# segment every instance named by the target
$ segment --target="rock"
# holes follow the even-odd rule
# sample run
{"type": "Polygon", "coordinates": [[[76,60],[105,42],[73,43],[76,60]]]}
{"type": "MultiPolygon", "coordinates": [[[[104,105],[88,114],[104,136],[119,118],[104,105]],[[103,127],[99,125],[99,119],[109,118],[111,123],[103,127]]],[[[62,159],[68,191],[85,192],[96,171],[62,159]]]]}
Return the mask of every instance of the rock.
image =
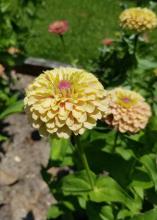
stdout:
{"type": "Polygon", "coordinates": [[[47,186],[43,181],[40,176],[31,175],[26,177],[25,180],[21,181],[14,188],[10,193],[11,202],[10,203],[12,216],[12,220],[20,220],[26,217],[28,213],[32,213],[32,214],[36,220],[46,220],[47,211],[49,206],[52,204],[53,200],[50,194],[49,195],[49,190],[47,186]]]}
{"type": "Polygon", "coordinates": [[[16,182],[18,178],[16,178],[18,177],[10,172],[8,172],[8,173],[0,169],[0,187],[3,186],[12,184],[16,182]]]}
{"type": "Polygon", "coordinates": [[[5,206],[1,206],[0,211],[0,219],[3,220],[12,220],[10,209],[10,206],[8,205],[3,205],[5,206]]]}
{"type": "Polygon", "coordinates": [[[2,171],[7,174],[11,174],[11,179],[12,175],[18,179],[22,179],[25,175],[32,173],[33,174],[39,174],[41,169],[41,166],[46,166],[48,161],[49,155],[49,151],[50,151],[48,142],[45,141],[47,140],[41,139],[43,140],[38,140],[38,139],[34,141],[32,138],[32,133],[35,132],[28,123],[26,115],[22,114],[12,115],[5,121],[11,125],[4,130],[10,134],[14,134],[13,139],[11,143],[9,142],[4,143],[3,147],[8,150],[7,151],[5,157],[3,157],[0,166],[0,170],[4,170],[2,171]],[[24,124],[25,126],[22,125],[24,124]]]}
{"type": "MultiPolygon", "coordinates": [[[[4,142],[1,147],[0,162],[0,220],[46,220],[47,212],[48,207],[55,201],[50,192],[48,187],[40,175],[41,167],[47,166],[49,155],[50,148],[49,147],[48,140],[43,138],[41,139],[37,131],[32,128],[27,119],[26,115],[23,113],[21,114],[15,114],[8,117],[4,122],[5,127],[4,132],[10,137],[8,141],[4,142]]],[[[18,83],[20,90],[24,91],[24,87],[34,78],[31,76],[21,75],[20,79],[22,83],[18,83]]]]}

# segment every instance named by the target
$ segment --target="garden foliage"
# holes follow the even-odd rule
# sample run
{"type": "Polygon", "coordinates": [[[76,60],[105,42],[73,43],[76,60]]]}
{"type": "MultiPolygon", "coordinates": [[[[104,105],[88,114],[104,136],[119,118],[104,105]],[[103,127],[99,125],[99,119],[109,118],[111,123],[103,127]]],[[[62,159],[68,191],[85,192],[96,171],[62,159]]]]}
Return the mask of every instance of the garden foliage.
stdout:
{"type": "MultiPolygon", "coordinates": [[[[99,57],[95,58],[90,67],[90,71],[95,74],[106,90],[110,90],[120,86],[135,91],[143,96],[150,105],[152,111],[152,115],[146,128],[135,134],[130,132],[122,133],[117,129],[113,129],[103,121],[98,121],[96,126],[91,130],[87,130],[84,134],[84,128],[81,136],[68,133],[70,139],[64,139],[51,135],[49,139],[51,149],[49,162],[47,167],[42,169],[42,174],[44,179],[47,183],[55,199],[55,203],[50,208],[48,212],[48,219],[65,220],[79,220],[83,219],[94,220],[157,220],[157,210],[157,101],[157,63],[151,54],[153,47],[149,41],[149,36],[142,32],[139,33],[139,22],[136,30],[120,30],[118,36],[100,49],[99,57]]],[[[22,111],[22,103],[18,99],[18,94],[13,94],[10,86],[13,82],[10,73],[11,68],[23,59],[24,53],[24,45],[29,34],[35,34],[30,31],[33,20],[37,17],[36,10],[43,1],[33,0],[1,0],[0,5],[0,13],[1,17],[0,30],[0,62],[5,68],[5,72],[0,79],[0,122],[10,114],[22,111]]],[[[47,97],[52,90],[51,85],[51,81],[47,85],[46,80],[51,79],[51,71],[45,76],[42,75],[33,87],[29,87],[30,91],[27,91],[25,102],[29,116],[32,114],[37,127],[46,132],[51,131],[55,132],[56,126],[60,136],[62,132],[62,123],[67,123],[63,120],[60,120],[50,111],[45,111],[49,106],[50,99],[43,104],[43,94],[47,97]],[[36,102],[40,104],[37,109],[31,107],[36,102]],[[49,116],[53,120],[48,124],[49,116]],[[46,85],[46,89],[39,90],[46,85]],[[32,92],[35,87],[36,85],[36,90],[32,92]],[[54,123],[53,118],[57,119],[54,123]]],[[[60,90],[64,98],[64,89],[70,90],[71,85],[67,80],[62,80],[59,84],[59,90],[54,94],[60,98],[60,90]]],[[[134,1],[139,6],[147,4],[147,1],[134,1]]],[[[55,102],[53,113],[60,110],[55,102]]],[[[87,111],[90,119],[91,109],[88,105],[87,111]]],[[[91,75],[88,79],[95,82],[95,77],[91,75]]],[[[6,140],[4,136],[0,135],[0,140],[6,140]]],[[[150,6],[153,8],[155,3],[152,0],[150,6]]],[[[72,126],[69,121],[68,132],[72,126]]],[[[82,87],[87,93],[89,88],[82,87]]],[[[86,103],[88,96],[83,98],[86,103]]],[[[85,111],[80,108],[81,114],[85,111]]],[[[97,98],[103,97],[96,94],[97,98]]],[[[95,107],[100,107],[96,102],[95,107]]],[[[73,108],[69,104],[67,108],[73,108]]],[[[77,79],[75,83],[77,86],[77,79]]]]}
{"type": "Polygon", "coordinates": [[[48,167],[42,170],[43,176],[56,200],[55,204],[50,207],[48,214],[48,219],[66,219],[113,220],[157,220],[157,122],[157,62],[151,55],[152,46],[150,42],[146,42],[144,33],[137,33],[125,30],[121,30],[116,39],[113,39],[112,45],[105,45],[101,48],[99,57],[94,60],[89,70],[95,73],[106,89],[111,89],[117,86],[125,87],[135,91],[143,95],[152,108],[152,116],[146,128],[135,134],[127,133],[123,134],[111,128],[104,123],[99,121],[93,130],[88,130],[76,140],[73,136],[67,140],[50,137],[51,152],[48,167]],[[88,160],[90,171],[84,169],[88,160]],[[52,168],[56,168],[56,172],[52,172],[52,168]],[[87,162],[85,159],[86,154],[87,162]]]}
{"type": "MultiPolygon", "coordinates": [[[[0,75],[0,122],[7,116],[13,113],[17,112],[21,112],[23,109],[23,101],[19,101],[19,94],[11,89],[11,87],[16,81],[12,78],[11,71],[15,65],[21,64],[25,55],[24,51],[24,47],[26,43],[27,38],[32,32],[31,27],[35,18],[37,18],[36,9],[44,1],[28,0],[14,0],[16,1],[8,0],[0,0],[0,16],[1,20],[0,25],[0,68],[1,66],[0,75]]],[[[1,133],[0,137],[0,141],[6,139],[1,133]]]]}

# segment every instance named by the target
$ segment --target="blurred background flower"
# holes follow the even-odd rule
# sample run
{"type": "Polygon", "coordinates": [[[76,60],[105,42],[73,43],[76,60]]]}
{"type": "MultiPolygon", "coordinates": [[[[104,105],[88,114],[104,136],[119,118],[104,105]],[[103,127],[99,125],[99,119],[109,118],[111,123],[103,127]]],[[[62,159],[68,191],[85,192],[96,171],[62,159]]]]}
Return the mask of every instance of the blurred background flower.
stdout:
{"type": "Polygon", "coordinates": [[[7,52],[12,55],[14,55],[20,53],[20,49],[19,49],[15,47],[11,47],[9,48],[8,48],[7,52]]]}
{"type": "Polygon", "coordinates": [[[68,31],[69,27],[68,22],[65,20],[60,20],[56,21],[50,24],[48,28],[48,30],[50,33],[59,34],[57,35],[62,35],[66,32],[68,31]]]}
{"type": "Polygon", "coordinates": [[[110,114],[105,118],[106,123],[110,125],[119,131],[123,133],[127,132],[134,133],[135,133],[145,128],[151,115],[151,109],[149,105],[145,102],[143,97],[139,94],[133,91],[121,88],[116,88],[110,91],[109,91],[108,95],[110,100],[109,109],[110,114]]]}
{"type": "Polygon", "coordinates": [[[1,63],[0,66],[0,75],[1,77],[4,73],[5,69],[3,65],[1,63]]]}
{"type": "Polygon", "coordinates": [[[130,8],[123,11],[120,16],[120,24],[122,28],[131,30],[139,32],[142,32],[153,29],[157,26],[157,18],[155,13],[147,8],[142,8],[138,7],[136,8],[130,8]]]}
{"type": "Polygon", "coordinates": [[[102,40],[102,44],[108,46],[112,45],[113,41],[111,38],[106,38],[102,40]]]}

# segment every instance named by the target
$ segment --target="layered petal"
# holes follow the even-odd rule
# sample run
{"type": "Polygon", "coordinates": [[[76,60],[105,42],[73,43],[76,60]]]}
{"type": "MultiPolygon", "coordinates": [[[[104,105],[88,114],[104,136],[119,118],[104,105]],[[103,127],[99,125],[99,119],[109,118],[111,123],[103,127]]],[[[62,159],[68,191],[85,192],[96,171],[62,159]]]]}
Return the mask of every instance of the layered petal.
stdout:
{"type": "Polygon", "coordinates": [[[31,85],[29,85],[26,91],[26,96],[24,102],[26,111],[32,124],[35,128],[39,129],[40,133],[44,135],[55,134],[59,137],[67,138],[73,133],[76,135],[84,133],[86,129],[91,129],[95,126],[97,121],[108,114],[108,104],[107,93],[101,84],[98,80],[93,74],[89,73],[84,70],[73,68],[57,68],[55,69],[46,71],[37,77],[31,85]]]}
{"type": "Polygon", "coordinates": [[[155,13],[149,9],[147,8],[142,8],[138,7],[136,8],[130,8],[123,11],[120,16],[120,24],[122,28],[132,30],[138,32],[142,32],[153,29],[156,27],[157,27],[157,17],[155,13]]]}
{"type": "Polygon", "coordinates": [[[151,109],[149,105],[145,102],[143,97],[137,93],[136,92],[121,88],[117,88],[108,92],[108,96],[110,100],[109,105],[109,110],[110,114],[106,117],[104,118],[105,122],[121,132],[124,133],[126,132],[135,133],[145,128],[151,115],[151,109]]]}

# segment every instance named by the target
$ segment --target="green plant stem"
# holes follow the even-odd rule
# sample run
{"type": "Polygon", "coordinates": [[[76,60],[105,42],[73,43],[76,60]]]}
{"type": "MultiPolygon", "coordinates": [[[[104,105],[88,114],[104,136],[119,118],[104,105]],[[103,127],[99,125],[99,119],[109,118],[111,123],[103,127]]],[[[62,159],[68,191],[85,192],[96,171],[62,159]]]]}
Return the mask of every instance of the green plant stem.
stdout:
{"type": "Polygon", "coordinates": [[[118,129],[115,134],[114,143],[112,150],[112,154],[113,153],[115,152],[115,148],[116,148],[119,135],[118,129]]]}
{"type": "MultiPolygon", "coordinates": [[[[136,61],[137,63],[136,55],[137,49],[137,45],[139,36],[138,32],[136,35],[135,33],[135,36],[133,40],[133,56],[136,64],[137,65],[137,64],[136,61]]],[[[135,88],[134,87],[133,85],[133,81],[134,75],[133,77],[133,73],[131,70],[130,77],[130,81],[131,89],[135,88]]]]}
{"type": "Polygon", "coordinates": [[[60,39],[61,39],[61,43],[64,51],[65,53],[66,49],[63,35],[59,35],[60,39]]]}
{"type": "Polygon", "coordinates": [[[129,179],[132,180],[132,176],[134,172],[137,162],[137,159],[135,158],[131,166],[129,174],[129,179]]]}
{"type": "Polygon", "coordinates": [[[94,184],[91,174],[91,172],[87,159],[83,146],[80,144],[79,137],[77,136],[75,136],[75,147],[77,148],[77,152],[78,151],[84,167],[86,171],[89,182],[92,190],[94,189],[94,184]]]}
{"type": "Polygon", "coordinates": [[[136,56],[137,45],[139,36],[139,34],[136,34],[134,38],[134,56],[136,56]]]}

